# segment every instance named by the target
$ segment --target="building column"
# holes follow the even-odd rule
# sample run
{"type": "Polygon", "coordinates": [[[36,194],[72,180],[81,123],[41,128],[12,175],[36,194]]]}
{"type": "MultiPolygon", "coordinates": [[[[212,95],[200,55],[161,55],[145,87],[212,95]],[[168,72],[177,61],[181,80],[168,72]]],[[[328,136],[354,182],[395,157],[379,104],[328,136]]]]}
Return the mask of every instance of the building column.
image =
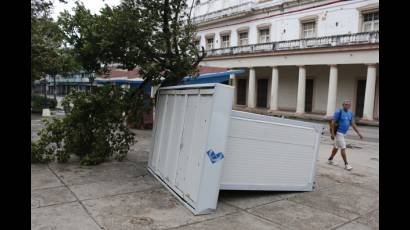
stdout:
{"type": "Polygon", "coordinates": [[[255,102],[256,102],[255,98],[256,90],[256,81],[255,70],[254,68],[250,68],[249,70],[249,74],[248,91],[247,106],[250,108],[254,108],[256,107],[255,102]]]}
{"type": "Polygon", "coordinates": [[[229,81],[230,85],[234,87],[234,93],[233,102],[233,106],[237,104],[237,81],[235,77],[235,74],[230,74],[230,78],[229,81]]]}
{"type": "Polygon", "coordinates": [[[332,116],[335,111],[336,107],[337,94],[337,90],[338,72],[337,65],[330,65],[329,84],[328,89],[327,108],[326,116],[330,117],[331,116],[332,116]]]}
{"type": "Polygon", "coordinates": [[[278,89],[279,77],[278,68],[275,66],[273,66],[272,69],[271,89],[271,95],[270,106],[270,110],[278,110],[278,89]]]}
{"type": "Polygon", "coordinates": [[[298,85],[297,102],[296,113],[301,114],[303,114],[305,111],[305,100],[306,82],[306,70],[304,66],[299,66],[299,78],[298,85]]]}
{"type": "Polygon", "coordinates": [[[369,120],[373,120],[374,105],[375,95],[376,75],[376,64],[368,64],[367,73],[366,85],[365,94],[364,104],[363,115],[363,119],[369,120]]]}

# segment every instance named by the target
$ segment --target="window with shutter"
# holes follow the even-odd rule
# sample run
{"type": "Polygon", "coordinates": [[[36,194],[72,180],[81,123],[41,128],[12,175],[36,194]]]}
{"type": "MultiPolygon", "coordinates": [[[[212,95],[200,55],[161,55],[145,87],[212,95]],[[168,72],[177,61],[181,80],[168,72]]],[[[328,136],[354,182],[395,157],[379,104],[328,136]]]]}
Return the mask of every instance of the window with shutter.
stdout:
{"type": "Polygon", "coordinates": [[[243,32],[239,33],[239,45],[241,46],[248,45],[248,32],[243,32]]]}
{"type": "Polygon", "coordinates": [[[225,48],[229,47],[230,36],[228,35],[222,35],[221,38],[221,48],[225,48]]]}
{"type": "Polygon", "coordinates": [[[375,12],[364,13],[363,16],[363,32],[378,31],[379,29],[379,12],[377,11],[373,11],[375,12]]]}
{"type": "Polygon", "coordinates": [[[269,29],[260,29],[259,32],[259,43],[265,43],[270,42],[270,38],[269,31],[270,33],[269,29]]]}
{"type": "Polygon", "coordinates": [[[212,50],[214,47],[214,38],[207,38],[207,42],[206,46],[207,50],[212,50]]]}
{"type": "Polygon", "coordinates": [[[316,22],[314,21],[310,21],[312,22],[306,22],[302,24],[302,34],[303,38],[309,38],[316,37],[316,22]]]}

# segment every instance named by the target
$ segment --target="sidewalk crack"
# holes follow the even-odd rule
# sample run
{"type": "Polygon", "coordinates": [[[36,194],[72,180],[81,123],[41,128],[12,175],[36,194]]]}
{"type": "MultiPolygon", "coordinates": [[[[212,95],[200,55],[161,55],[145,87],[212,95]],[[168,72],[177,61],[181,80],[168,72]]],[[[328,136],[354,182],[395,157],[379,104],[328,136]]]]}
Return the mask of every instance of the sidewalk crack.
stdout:
{"type": "Polygon", "coordinates": [[[70,192],[75,198],[85,211],[87,214],[100,229],[104,229],[104,227],[100,225],[92,215],[91,213],[83,203],[77,196],[69,187],[52,169],[48,164],[47,166],[48,168],[60,181],[70,192]]]}

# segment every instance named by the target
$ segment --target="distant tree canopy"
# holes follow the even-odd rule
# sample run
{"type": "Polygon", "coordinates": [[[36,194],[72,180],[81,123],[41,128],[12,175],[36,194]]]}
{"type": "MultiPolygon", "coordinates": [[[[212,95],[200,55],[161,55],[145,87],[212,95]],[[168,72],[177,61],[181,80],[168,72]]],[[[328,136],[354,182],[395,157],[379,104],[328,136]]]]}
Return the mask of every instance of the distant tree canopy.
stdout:
{"type": "Polygon", "coordinates": [[[75,59],[73,50],[65,46],[64,35],[57,23],[51,18],[52,2],[45,0],[31,0],[31,82],[46,75],[50,75],[54,76],[58,74],[65,75],[69,73],[81,69],[75,59]]]}
{"type": "MultiPolygon", "coordinates": [[[[62,120],[56,119],[46,125],[45,129],[40,134],[40,140],[32,142],[31,162],[48,162],[56,159],[60,162],[66,162],[72,153],[80,156],[82,164],[97,164],[113,156],[120,160],[124,158],[134,140],[133,136],[123,122],[137,123],[146,108],[151,106],[151,102],[144,93],[145,84],[157,85],[161,80],[163,84],[177,83],[189,74],[195,74],[198,64],[204,57],[204,52],[200,52],[194,43],[195,29],[190,20],[186,0],[123,0],[120,5],[114,7],[104,6],[99,15],[93,14],[78,1],[72,15],[66,11],[60,14],[57,25],[48,16],[47,11],[41,10],[32,21],[32,56],[32,64],[37,64],[32,71],[32,78],[42,73],[52,74],[66,71],[77,63],[87,72],[104,72],[110,64],[120,64],[122,68],[131,70],[137,67],[145,82],[137,89],[128,90],[108,85],[99,89],[95,93],[87,92],[72,93],[64,99],[63,104],[67,109],[67,114],[62,120]]],[[[49,5],[38,6],[38,9],[43,9],[49,5]]]]}
{"type": "Polygon", "coordinates": [[[98,72],[106,71],[108,65],[113,63],[122,65],[120,67],[131,70],[137,67],[145,83],[158,84],[162,78],[164,84],[174,83],[179,81],[184,77],[190,74],[195,74],[199,63],[204,57],[204,52],[200,52],[195,45],[194,41],[195,35],[195,27],[191,23],[189,10],[185,0],[123,0],[120,5],[112,7],[107,5],[101,10],[99,15],[93,14],[81,4],[77,2],[73,15],[66,11],[61,13],[58,22],[66,40],[73,48],[77,59],[87,71],[98,72]]]}

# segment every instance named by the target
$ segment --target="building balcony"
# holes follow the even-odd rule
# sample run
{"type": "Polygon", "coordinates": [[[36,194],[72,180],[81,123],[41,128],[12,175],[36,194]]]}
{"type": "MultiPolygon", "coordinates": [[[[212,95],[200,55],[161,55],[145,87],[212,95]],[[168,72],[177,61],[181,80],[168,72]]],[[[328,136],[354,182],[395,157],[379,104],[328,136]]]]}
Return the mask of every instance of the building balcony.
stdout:
{"type": "Polygon", "coordinates": [[[230,55],[265,52],[280,51],[298,50],[312,48],[327,48],[348,46],[366,44],[379,44],[379,34],[378,30],[373,32],[369,32],[350,34],[339,35],[304,39],[293,40],[274,42],[248,45],[231,47],[210,50],[204,51],[207,53],[207,57],[223,56],[230,55]]]}
{"type": "Polygon", "coordinates": [[[254,6],[255,6],[255,2],[251,1],[246,1],[246,2],[216,11],[208,13],[203,14],[192,18],[193,23],[197,24],[202,23],[221,18],[233,16],[238,15],[249,12],[251,12],[254,6]]]}

